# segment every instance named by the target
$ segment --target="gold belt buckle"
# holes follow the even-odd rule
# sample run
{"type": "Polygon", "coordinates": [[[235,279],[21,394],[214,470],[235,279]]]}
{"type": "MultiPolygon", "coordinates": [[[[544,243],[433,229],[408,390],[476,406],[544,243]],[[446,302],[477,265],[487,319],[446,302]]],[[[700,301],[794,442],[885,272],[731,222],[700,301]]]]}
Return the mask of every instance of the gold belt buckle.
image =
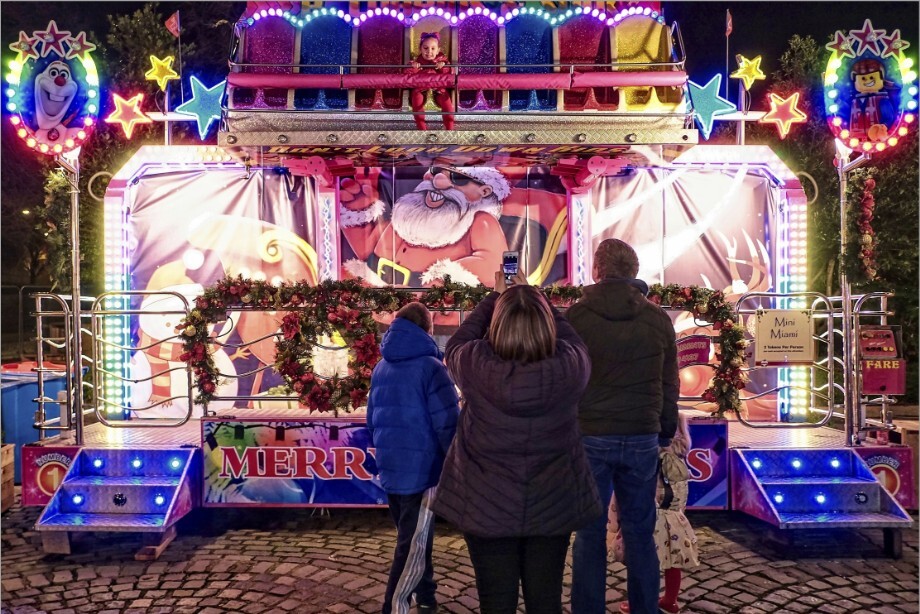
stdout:
{"type": "Polygon", "coordinates": [[[392,269],[396,272],[401,274],[405,277],[401,285],[408,286],[411,274],[410,270],[407,268],[397,264],[391,260],[381,257],[378,259],[377,274],[382,280],[384,276],[384,268],[388,267],[392,269]]]}

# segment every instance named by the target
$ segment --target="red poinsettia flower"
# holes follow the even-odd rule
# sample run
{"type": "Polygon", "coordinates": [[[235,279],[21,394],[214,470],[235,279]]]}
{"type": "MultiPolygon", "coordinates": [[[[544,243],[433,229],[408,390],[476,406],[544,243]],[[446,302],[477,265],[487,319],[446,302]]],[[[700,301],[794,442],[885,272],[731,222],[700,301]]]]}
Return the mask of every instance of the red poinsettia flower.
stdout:
{"type": "Polygon", "coordinates": [[[282,331],[285,339],[293,339],[300,331],[301,323],[300,314],[296,312],[293,312],[286,315],[282,320],[282,331]]]}

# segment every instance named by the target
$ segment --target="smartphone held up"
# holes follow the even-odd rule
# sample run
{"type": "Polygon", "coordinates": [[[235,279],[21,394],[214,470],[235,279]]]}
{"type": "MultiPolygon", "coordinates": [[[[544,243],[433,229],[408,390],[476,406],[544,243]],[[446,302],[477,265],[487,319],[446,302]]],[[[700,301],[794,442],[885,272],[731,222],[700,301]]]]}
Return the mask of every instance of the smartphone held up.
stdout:
{"type": "Polygon", "coordinates": [[[510,285],[514,284],[513,276],[516,276],[519,271],[519,267],[520,251],[503,251],[502,265],[502,269],[506,285],[510,285]]]}

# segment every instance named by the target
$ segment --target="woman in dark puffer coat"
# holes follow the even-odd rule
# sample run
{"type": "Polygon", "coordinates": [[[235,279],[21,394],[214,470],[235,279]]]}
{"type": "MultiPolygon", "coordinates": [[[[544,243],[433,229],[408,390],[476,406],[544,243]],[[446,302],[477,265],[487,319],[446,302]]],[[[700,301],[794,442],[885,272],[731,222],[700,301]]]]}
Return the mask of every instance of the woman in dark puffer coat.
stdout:
{"type": "Polygon", "coordinates": [[[482,614],[516,613],[519,585],[522,589],[528,613],[560,613],[564,562],[572,532],[602,514],[598,494],[581,444],[577,421],[577,405],[591,372],[586,348],[571,326],[521,274],[515,278],[516,284],[506,290],[503,274],[496,273],[496,291],[485,297],[448,342],[445,353],[448,368],[464,399],[457,432],[446,459],[432,510],[457,526],[465,535],[474,569],[482,614]]]}

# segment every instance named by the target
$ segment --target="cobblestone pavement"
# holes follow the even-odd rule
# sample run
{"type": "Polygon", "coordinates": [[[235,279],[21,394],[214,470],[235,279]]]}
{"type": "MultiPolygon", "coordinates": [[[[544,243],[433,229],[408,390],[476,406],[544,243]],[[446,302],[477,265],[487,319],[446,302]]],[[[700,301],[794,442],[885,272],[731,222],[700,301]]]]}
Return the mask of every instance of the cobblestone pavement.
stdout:
{"type": "MultiPolygon", "coordinates": [[[[103,533],[75,535],[72,555],[44,555],[33,527],[40,508],[22,508],[17,504],[2,517],[2,611],[65,613],[251,613],[378,612],[396,534],[384,510],[332,510],[328,516],[308,510],[261,510],[219,509],[199,510],[181,522],[178,536],[157,561],[137,562],[133,555],[142,545],[139,534],[103,533]]],[[[792,545],[771,538],[772,528],[759,521],[729,512],[689,512],[689,517],[699,536],[702,566],[685,575],[682,598],[685,613],[843,612],[918,613],[918,531],[905,531],[902,560],[885,559],[880,530],[798,532],[792,545]]],[[[462,537],[448,525],[438,523],[434,555],[442,612],[465,613],[478,610],[473,574],[462,537]]],[[[611,563],[607,598],[612,612],[623,597],[625,572],[621,564],[611,563]]],[[[570,572],[566,571],[564,600],[568,611],[570,572]]]]}

